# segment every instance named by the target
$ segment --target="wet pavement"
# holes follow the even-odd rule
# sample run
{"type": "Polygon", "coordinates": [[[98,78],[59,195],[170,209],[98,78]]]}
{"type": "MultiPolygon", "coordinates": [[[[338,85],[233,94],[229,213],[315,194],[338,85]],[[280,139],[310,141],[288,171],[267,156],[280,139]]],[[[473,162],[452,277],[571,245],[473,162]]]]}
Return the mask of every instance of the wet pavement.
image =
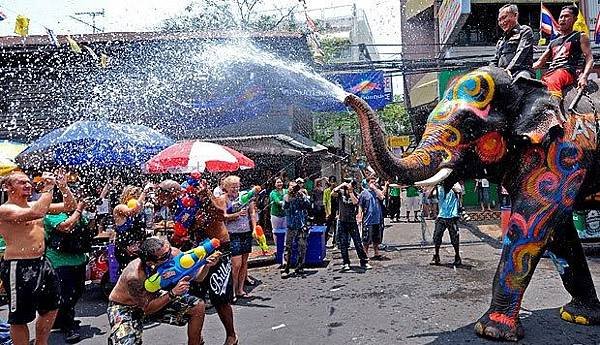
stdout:
{"type": "MultiPolygon", "coordinates": [[[[241,301],[234,305],[235,321],[241,344],[491,344],[496,343],[476,337],[473,331],[474,322],[487,310],[491,296],[491,285],[500,252],[498,243],[489,236],[475,228],[461,228],[461,253],[464,265],[456,268],[450,264],[453,260],[453,249],[447,243],[441,251],[442,266],[429,266],[433,250],[431,246],[421,246],[421,224],[393,223],[384,234],[386,261],[371,261],[373,269],[366,272],[358,268],[358,262],[352,250],[353,270],[341,273],[341,258],[338,250],[329,252],[326,267],[308,269],[303,277],[294,276],[286,280],[281,280],[276,265],[252,269],[250,273],[259,283],[251,289],[253,299],[241,301]]],[[[521,317],[527,334],[520,344],[600,344],[600,326],[587,327],[564,322],[559,317],[558,308],[568,302],[569,298],[551,261],[542,258],[523,301],[521,317]]],[[[106,344],[107,321],[104,301],[99,290],[90,288],[79,306],[78,316],[82,321],[82,344],[106,344]]],[[[186,344],[185,328],[153,324],[146,327],[143,338],[147,344],[186,344]]],[[[207,311],[203,334],[207,344],[222,344],[225,333],[213,308],[207,311]]],[[[600,258],[588,258],[596,286],[600,286],[600,258]]],[[[53,333],[50,344],[63,344],[61,333],[53,333]]],[[[432,223],[428,223],[427,238],[431,239],[432,223]]],[[[6,317],[6,306],[3,306],[0,316],[6,317]]]]}

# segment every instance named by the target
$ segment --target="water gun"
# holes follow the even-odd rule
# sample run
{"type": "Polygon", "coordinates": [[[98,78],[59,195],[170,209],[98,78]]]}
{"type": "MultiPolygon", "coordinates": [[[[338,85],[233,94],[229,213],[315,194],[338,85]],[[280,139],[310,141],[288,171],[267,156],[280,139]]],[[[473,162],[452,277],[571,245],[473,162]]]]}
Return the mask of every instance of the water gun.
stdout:
{"type": "Polygon", "coordinates": [[[147,278],[144,283],[145,290],[153,293],[161,289],[167,290],[175,286],[183,277],[187,276],[193,279],[196,275],[199,269],[206,264],[206,258],[216,250],[220,245],[220,241],[215,238],[205,240],[200,246],[181,253],[159,266],[156,273],[147,278]]]}
{"type": "Polygon", "coordinates": [[[268,251],[269,247],[267,244],[263,229],[260,225],[256,225],[255,230],[253,233],[253,237],[258,241],[259,246],[263,252],[263,254],[268,251]]]}
{"type": "Polygon", "coordinates": [[[229,214],[237,212],[249,204],[252,199],[261,192],[261,188],[258,184],[249,190],[241,191],[237,200],[233,202],[231,206],[227,210],[229,214]]]}
{"type": "Polygon", "coordinates": [[[200,200],[197,194],[200,184],[201,174],[197,171],[193,171],[187,181],[187,186],[183,195],[177,201],[177,209],[173,217],[174,224],[173,227],[174,232],[171,241],[174,245],[181,245],[187,240],[189,231],[195,220],[195,216],[200,207],[200,200]]]}

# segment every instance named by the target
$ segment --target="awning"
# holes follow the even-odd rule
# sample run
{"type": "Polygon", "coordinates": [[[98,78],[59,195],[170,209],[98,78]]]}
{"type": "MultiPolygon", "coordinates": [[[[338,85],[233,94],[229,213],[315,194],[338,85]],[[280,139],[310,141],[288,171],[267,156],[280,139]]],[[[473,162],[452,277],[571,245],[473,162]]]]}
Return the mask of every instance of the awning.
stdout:
{"type": "Polygon", "coordinates": [[[317,143],[310,139],[298,134],[293,133],[289,134],[258,135],[254,136],[229,137],[204,139],[203,140],[217,143],[229,146],[245,154],[268,154],[277,155],[296,156],[308,153],[327,152],[327,147],[317,143]]]}
{"type": "Polygon", "coordinates": [[[438,77],[437,72],[432,72],[423,75],[423,76],[409,92],[410,102],[411,107],[416,107],[430,103],[436,101],[438,97],[438,77]]]}
{"type": "Polygon", "coordinates": [[[407,20],[417,15],[425,10],[430,7],[433,6],[434,2],[433,0],[408,0],[407,2],[406,0],[405,11],[405,16],[407,20]]]}

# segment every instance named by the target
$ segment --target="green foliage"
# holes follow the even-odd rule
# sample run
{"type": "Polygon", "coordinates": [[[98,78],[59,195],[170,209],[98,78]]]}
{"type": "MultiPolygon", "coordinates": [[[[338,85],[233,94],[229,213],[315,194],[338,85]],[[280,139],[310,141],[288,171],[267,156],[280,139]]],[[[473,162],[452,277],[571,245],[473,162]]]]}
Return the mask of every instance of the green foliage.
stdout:
{"type": "Polygon", "coordinates": [[[321,48],[324,54],[324,62],[328,63],[338,58],[350,49],[350,40],[346,38],[332,37],[322,37],[320,40],[321,48]]]}
{"type": "MultiPolygon", "coordinates": [[[[336,130],[350,138],[357,138],[360,134],[359,129],[358,120],[355,114],[351,112],[331,112],[327,113],[317,113],[315,116],[315,122],[313,140],[326,145],[333,145],[333,137],[336,130]]],[[[388,104],[384,109],[377,111],[379,118],[385,129],[386,134],[391,135],[408,135],[412,133],[409,115],[400,99],[396,98],[394,103],[388,104]]]]}
{"type": "Polygon", "coordinates": [[[257,9],[264,4],[265,0],[197,0],[189,3],[185,9],[186,13],[163,20],[158,26],[158,30],[169,32],[201,31],[224,30],[233,30],[231,29],[254,31],[269,31],[273,30],[290,31],[296,31],[298,26],[293,17],[293,11],[296,7],[274,14],[266,14],[258,13],[257,9]]]}

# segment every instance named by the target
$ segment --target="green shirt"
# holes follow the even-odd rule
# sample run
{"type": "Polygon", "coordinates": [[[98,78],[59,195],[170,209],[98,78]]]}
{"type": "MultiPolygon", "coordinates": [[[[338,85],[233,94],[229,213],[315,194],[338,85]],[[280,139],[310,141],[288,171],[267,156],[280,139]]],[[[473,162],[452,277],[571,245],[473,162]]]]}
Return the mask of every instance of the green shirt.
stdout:
{"type": "MultiPolygon", "coordinates": [[[[46,256],[54,268],[65,266],[77,266],[85,264],[87,262],[87,258],[85,254],[81,254],[65,253],[46,246],[46,256]]],[[[69,218],[69,214],[64,213],[53,215],[46,215],[44,219],[45,236],[47,240],[51,233],[56,230],[57,226],[69,218]]],[[[88,222],[85,218],[82,218],[77,226],[86,226],[88,222]]]]}
{"type": "Polygon", "coordinates": [[[323,203],[325,208],[326,216],[328,216],[331,214],[332,204],[332,197],[331,199],[332,192],[332,188],[328,187],[324,190],[323,195],[323,203]]]}
{"type": "Polygon", "coordinates": [[[400,196],[400,188],[398,187],[390,187],[389,194],[392,197],[396,197],[400,196]]]}
{"type": "Polygon", "coordinates": [[[287,190],[283,188],[282,192],[278,192],[278,190],[277,189],[273,189],[269,195],[271,207],[270,205],[270,214],[278,217],[282,217],[285,216],[285,212],[282,208],[281,203],[284,199],[284,195],[287,194],[287,190]]]}
{"type": "Polygon", "coordinates": [[[417,188],[418,187],[412,186],[408,186],[406,190],[406,197],[417,197],[419,196],[419,192],[417,188]]]}
{"type": "Polygon", "coordinates": [[[311,179],[306,179],[304,184],[304,188],[309,192],[311,192],[314,188],[314,181],[311,179]]]}

